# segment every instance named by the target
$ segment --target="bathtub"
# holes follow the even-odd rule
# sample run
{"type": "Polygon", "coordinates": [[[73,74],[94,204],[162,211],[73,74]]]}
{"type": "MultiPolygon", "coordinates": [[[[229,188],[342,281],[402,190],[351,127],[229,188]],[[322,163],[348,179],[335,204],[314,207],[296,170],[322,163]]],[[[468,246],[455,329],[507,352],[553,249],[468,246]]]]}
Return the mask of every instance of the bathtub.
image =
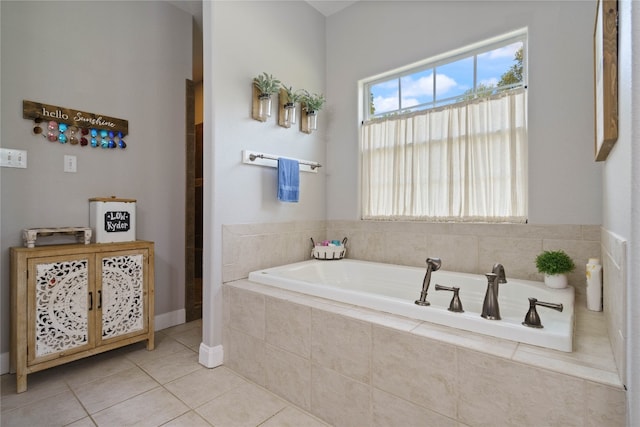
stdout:
{"type": "Polygon", "coordinates": [[[426,307],[414,304],[419,298],[426,269],[354,260],[345,259],[337,261],[327,261],[311,260],[252,272],[248,275],[250,281],[350,304],[500,338],[567,352],[572,352],[574,317],[574,288],[552,289],[539,282],[509,278],[509,265],[505,266],[508,283],[499,285],[499,298],[501,320],[487,320],[480,316],[488,281],[485,276],[439,270],[432,273],[427,300],[432,304],[426,307]],[[537,329],[521,325],[529,308],[528,297],[534,297],[540,301],[564,304],[562,312],[543,307],[536,308],[544,328],[537,329]],[[435,291],[435,284],[460,288],[459,294],[464,309],[463,313],[449,312],[448,308],[452,297],[452,291],[435,291]]]}

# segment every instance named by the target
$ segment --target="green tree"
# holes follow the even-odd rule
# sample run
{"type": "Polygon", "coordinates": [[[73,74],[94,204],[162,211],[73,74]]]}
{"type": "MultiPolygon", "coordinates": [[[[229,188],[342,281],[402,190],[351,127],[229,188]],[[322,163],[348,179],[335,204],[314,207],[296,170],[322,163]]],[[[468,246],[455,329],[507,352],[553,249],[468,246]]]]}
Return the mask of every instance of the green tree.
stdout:
{"type": "Polygon", "coordinates": [[[523,48],[520,48],[515,54],[514,60],[515,64],[511,66],[509,70],[502,75],[500,80],[498,83],[498,87],[502,87],[512,85],[523,81],[523,48]]]}
{"type": "Polygon", "coordinates": [[[501,78],[496,85],[482,83],[478,85],[475,92],[472,88],[464,92],[458,100],[458,102],[471,100],[475,98],[480,98],[489,96],[498,92],[504,91],[509,89],[511,85],[523,82],[523,50],[521,47],[515,54],[514,59],[515,63],[504,73],[502,74],[501,78]]]}
{"type": "Polygon", "coordinates": [[[370,115],[371,116],[373,116],[375,113],[375,109],[373,92],[370,91],[369,97],[370,115]]]}

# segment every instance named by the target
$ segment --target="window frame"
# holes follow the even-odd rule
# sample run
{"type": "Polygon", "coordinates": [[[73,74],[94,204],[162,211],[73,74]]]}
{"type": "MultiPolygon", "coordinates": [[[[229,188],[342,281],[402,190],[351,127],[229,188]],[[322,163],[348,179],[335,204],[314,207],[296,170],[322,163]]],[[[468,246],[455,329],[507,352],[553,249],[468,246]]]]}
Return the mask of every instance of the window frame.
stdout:
{"type": "Polygon", "coordinates": [[[362,116],[360,122],[378,119],[390,114],[399,115],[408,114],[418,111],[426,111],[455,103],[446,101],[458,99],[461,95],[440,99],[436,99],[436,90],[437,68],[466,58],[473,57],[473,73],[474,95],[477,88],[477,56],[514,43],[522,42],[523,50],[523,82],[511,88],[523,87],[528,88],[528,28],[523,28],[508,33],[457,49],[446,52],[409,65],[405,66],[365,79],[361,80],[360,85],[362,107],[360,111],[362,116]],[[403,77],[431,69],[434,71],[433,86],[433,101],[403,108],[401,104],[402,96],[402,87],[400,83],[403,77]],[[393,80],[398,80],[398,109],[391,111],[387,111],[378,115],[371,115],[370,92],[372,86],[393,80]],[[428,108],[416,108],[430,104],[428,108]]]}

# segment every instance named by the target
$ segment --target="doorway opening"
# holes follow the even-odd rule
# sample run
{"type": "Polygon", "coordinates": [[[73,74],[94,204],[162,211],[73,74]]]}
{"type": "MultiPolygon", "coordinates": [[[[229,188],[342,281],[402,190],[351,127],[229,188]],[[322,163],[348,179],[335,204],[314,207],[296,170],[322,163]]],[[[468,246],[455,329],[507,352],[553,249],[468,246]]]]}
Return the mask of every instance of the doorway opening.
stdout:
{"type": "Polygon", "coordinates": [[[185,224],[185,318],[187,322],[202,318],[202,300],[203,222],[203,123],[196,123],[196,86],[192,80],[186,80],[186,179],[185,224]]]}

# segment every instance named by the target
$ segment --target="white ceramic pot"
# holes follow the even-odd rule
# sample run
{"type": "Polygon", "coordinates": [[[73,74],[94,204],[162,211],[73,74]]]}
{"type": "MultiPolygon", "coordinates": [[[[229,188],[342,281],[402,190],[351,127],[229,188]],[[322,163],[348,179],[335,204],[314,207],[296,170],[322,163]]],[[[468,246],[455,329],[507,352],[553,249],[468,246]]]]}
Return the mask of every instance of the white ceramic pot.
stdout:
{"type": "Polygon", "coordinates": [[[568,286],[568,282],[566,274],[559,274],[553,275],[545,274],[544,281],[545,285],[551,288],[560,289],[566,288],[568,286]]]}

